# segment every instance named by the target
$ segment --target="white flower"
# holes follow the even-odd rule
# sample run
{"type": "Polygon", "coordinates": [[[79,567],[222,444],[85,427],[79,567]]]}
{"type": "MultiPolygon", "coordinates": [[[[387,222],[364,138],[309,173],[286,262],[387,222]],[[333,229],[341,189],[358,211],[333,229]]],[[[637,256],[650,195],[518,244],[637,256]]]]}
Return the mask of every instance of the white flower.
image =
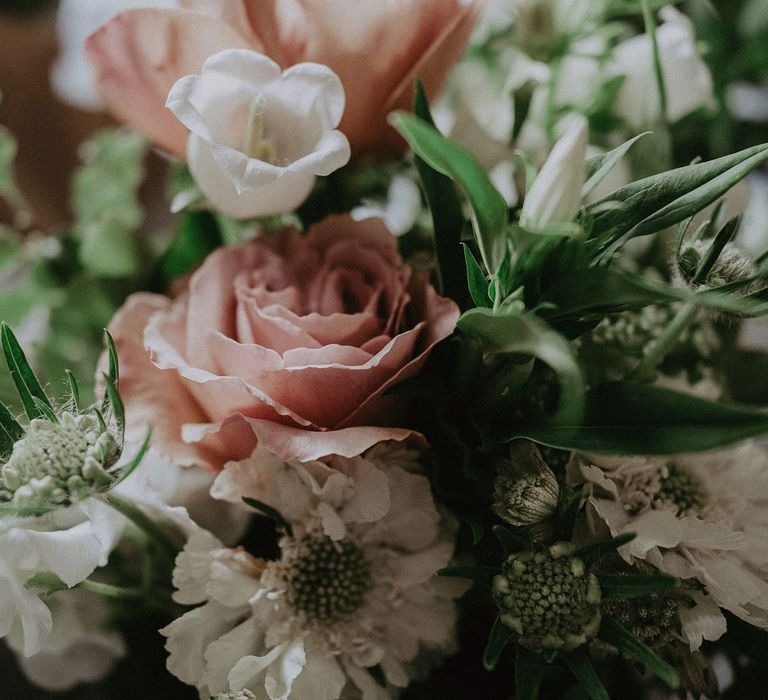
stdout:
{"type": "Polygon", "coordinates": [[[52,86],[60,98],[79,108],[91,111],[104,111],[104,105],[96,87],[93,69],[86,57],[84,47],[85,41],[90,34],[118,14],[126,10],[138,8],[174,8],[178,6],[178,0],[60,0],[58,4],[57,17],[57,30],[59,49],[59,54],[52,67],[51,76],[52,86]]]}
{"type": "Polygon", "coordinates": [[[381,218],[389,230],[396,236],[401,236],[411,230],[422,210],[422,202],[419,188],[412,178],[405,175],[395,175],[389,186],[385,202],[381,203],[371,200],[363,200],[362,205],[353,209],[350,213],[355,222],[371,218],[381,218]]]}
{"type": "Polygon", "coordinates": [[[104,597],[85,591],[74,589],[56,592],[47,599],[53,622],[52,632],[39,651],[31,657],[25,657],[22,652],[23,646],[20,630],[15,630],[7,639],[9,647],[17,653],[19,665],[27,677],[36,685],[47,690],[58,692],[70,689],[80,683],[93,683],[108,675],[115,662],[125,654],[126,646],[120,634],[109,628],[109,609],[104,597]]]}
{"type": "Polygon", "coordinates": [[[346,164],[350,157],[349,143],[344,135],[336,129],[344,111],[345,96],[340,80],[328,67],[311,63],[296,64],[283,72],[277,64],[261,54],[246,49],[228,49],[213,55],[205,61],[201,74],[183,77],[170,90],[166,105],[191,132],[187,148],[187,161],[194,179],[213,205],[224,213],[235,218],[275,215],[289,211],[301,204],[311,191],[316,175],[327,175],[346,164]]]}
{"type": "MultiPolygon", "coordinates": [[[[656,35],[667,99],[667,120],[673,123],[701,107],[714,109],[713,84],[709,70],[697,51],[693,26],[690,20],[672,6],[666,6],[659,13],[664,22],[658,27],[656,35]]],[[[638,130],[653,125],[661,116],[661,108],[650,37],[645,34],[627,40],[617,45],[614,51],[611,71],[617,75],[624,75],[625,79],[615,102],[616,113],[624,119],[631,128],[638,130]]]]}
{"type": "Polygon", "coordinates": [[[586,177],[586,154],[588,131],[587,119],[579,115],[573,115],[564,134],[558,141],[534,181],[524,200],[520,218],[520,225],[531,231],[540,231],[552,223],[571,222],[578,212],[581,204],[582,190],[586,177]]]}
{"type": "MultiPolygon", "coordinates": [[[[644,559],[668,574],[684,579],[696,579],[704,585],[711,600],[755,626],[768,629],[768,452],[752,442],[734,448],[705,453],[653,458],[631,457],[580,456],[569,467],[571,480],[587,482],[588,501],[594,510],[593,526],[604,520],[613,535],[634,532],[637,537],[619,550],[626,560],[644,559]]],[[[684,634],[694,649],[703,639],[716,640],[725,630],[722,615],[704,598],[691,611],[680,610],[684,634]]]]}
{"type": "Polygon", "coordinates": [[[173,581],[178,589],[175,599],[184,604],[205,603],[165,627],[171,672],[209,695],[246,689],[262,700],[334,700],[356,689],[354,696],[375,700],[390,698],[392,691],[379,685],[369,671],[378,665],[390,688],[406,686],[414,672],[413,665],[422,650],[445,651],[453,645],[455,609],[453,600],[464,587],[435,574],[452,560],[454,527],[438,514],[428,484],[407,452],[378,447],[355,459],[331,458],[325,462],[285,463],[258,448],[248,460],[227,464],[214,486],[213,495],[239,501],[245,495],[277,509],[292,529],[279,540],[280,557],[273,561],[258,560],[243,549],[226,549],[208,532],[194,535],[178,559],[173,581]]]}
{"type": "MultiPolygon", "coordinates": [[[[31,656],[44,649],[53,628],[52,613],[40,597],[40,592],[26,587],[27,582],[37,574],[51,572],[70,588],[84,581],[99,567],[106,565],[110,553],[116,545],[127,523],[124,517],[97,497],[91,496],[66,507],[61,507],[39,515],[0,515],[0,591],[0,637],[4,637],[13,631],[17,639],[15,646],[26,656],[31,656]]],[[[168,520],[186,534],[198,529],[183,508],[166,506],[162,492],[172,486],[165,481],[165,461],[151,452],[130,476],[115,488],[115,492],[129,498],[153,518],[168,520]]],[[[128,445],[124,454],[126,461],[133,457],[137,446],[128,445]]]]}

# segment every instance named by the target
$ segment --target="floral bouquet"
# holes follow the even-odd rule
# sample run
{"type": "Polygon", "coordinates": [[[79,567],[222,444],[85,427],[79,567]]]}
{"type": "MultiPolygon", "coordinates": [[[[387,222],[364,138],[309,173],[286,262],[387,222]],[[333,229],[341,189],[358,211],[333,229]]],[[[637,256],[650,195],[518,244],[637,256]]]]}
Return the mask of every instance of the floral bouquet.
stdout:
{"type": "Polygon", "coordinates": [[[7,370],[0,381],[0,633],[5,697],[166,698],[313,700],[611,698],[764,698],[768,636],[768,448],[759,440],[768,430],[768,250],[768,91],[768,14],[764,1],[668,4],[651,0],[175,0],[151,2],[61,0],[54,84],[65,99],[118,120],[82,143],[64,227],[44,224],[25,188],[24,139],[0,132],[0,187],[7,222],[0,231],[0,338],[7,370]]]}

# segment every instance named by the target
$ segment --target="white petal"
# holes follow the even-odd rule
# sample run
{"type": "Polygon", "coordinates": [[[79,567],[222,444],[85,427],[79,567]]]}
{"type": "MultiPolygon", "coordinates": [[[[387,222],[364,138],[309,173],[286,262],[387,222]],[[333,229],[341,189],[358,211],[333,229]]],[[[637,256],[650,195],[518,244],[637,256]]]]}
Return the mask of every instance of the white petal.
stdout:
{"type": "Polygon", "coordinates": [[[703,640],[714,641],[720,638],[726,631],[727,623],[720,609],[712,597],[699,592],[695,592],[689,595],[696,602],[693,608],[680,607],[679,614],[683,635],[689,643],[691,651],[696,651],[701,645],[703,640]]]}

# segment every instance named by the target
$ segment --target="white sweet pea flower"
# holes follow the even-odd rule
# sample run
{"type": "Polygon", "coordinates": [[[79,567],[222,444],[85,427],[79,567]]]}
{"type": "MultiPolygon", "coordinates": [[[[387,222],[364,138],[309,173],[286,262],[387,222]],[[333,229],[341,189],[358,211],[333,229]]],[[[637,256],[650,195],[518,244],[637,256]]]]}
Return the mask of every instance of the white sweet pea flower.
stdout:
{"type": "Polygon", "coordinates": [[[277,559],[265,562],[242,548],[227,549],[213,536],[202,531],[192,536],[177,561],[174,577],[177,603],[202,604],[160,631],[168,637],[168,669],[185,682],[197,686],[203,696],[261,698],[265,700],[332,700],[355,697],[370,700],[385,700],[407,685],[415,669],[429,663],[420,652],[445,653],[454,645],[455,599],[467,586],[435,574],[452,560],[455,526],[436,509],[427,479],[419,474],[414,455],[399,446],[379,445],[360,457],[285,463],[259,447],[248,460],[226,464],[211,493],[215,496],[238,502],[248,496],[277,509],[286,521],[277,559]],[[378,666],[387,683],[382,688],[370,672],[378,666]]]}
{"type": "Polygon", "coordinates": [[[574,115],[568,122],[565,133],[558,141],[534,181],[524,200],[520,218],[520,225],[531,231],[541,231],[550,224],[571,222],[579,210],[582,198],[582,190],[586,177],[586,155],[588,132],[587,119],[579,115],[574,115]]]}
{"type": "Polygon", "coordinates": [[[81,109],[91,111],[104,111],[104,104],[97,90],[94,71],[85,54],[85,41],[89,35],[118,14],[129,9],[148,8],[175,8],[179,6],[178,0],[59,0],[56,20],[59,53],[51,71],[51,83],[58,96],[65,101],[81,109]]]}
{"type": "MultiPolygon", "coordinates": [[[[688,18],[672,6],[666,6],[658,13],[664,22],[657,28],[656,36],[667,99],[667,121],[674,123],[702,106],[714,110],[713,84],[710,72],[697,50],[693,25],[688,18]]],[[[615,111],[629,126],[638,131],[647,126],[653,125],[661,116],[660,99],[654,65],[651,40],[647,33],[624,41],[615,47],[612,60],[611,73],[626,76],[615,103],[615,111]]]]}
{"type": "Polygon", "coordinates": [[[312,63],[301,63],[282,71],[277,63],[258,53],[244,49],[228,49],[208,57],[200,75],[190,75],[179,80],[170,90],[166,105],[190,131],[187,152],[188,165],[196,182],[215,208],[235,219],[274,215],[292,210],[303,202],[309,194],[318,175],[327,175],[345,165],[350,157],[349,143],[342,133],[336,129],[344,112],[345,97],[340,79],[327,67],[312,63]]]}
{"type": "Polygon", "coordinates": [[[116,661],[125,655],[126,646],[120,634],[109,627],[109,606],[103,597],[85,590],[72,589],[57,592],[48,597],[46,602],[51,612],[53,621],[52,632],[38,652],[30,657],[23,656],[23,638],[18,628],[6,640],[10,648],[17,653],[20,667],[32,683],[46,690],[57,692],[68,690],[81,683],[94,683],[106,676],[112,669],[116,661]]]}

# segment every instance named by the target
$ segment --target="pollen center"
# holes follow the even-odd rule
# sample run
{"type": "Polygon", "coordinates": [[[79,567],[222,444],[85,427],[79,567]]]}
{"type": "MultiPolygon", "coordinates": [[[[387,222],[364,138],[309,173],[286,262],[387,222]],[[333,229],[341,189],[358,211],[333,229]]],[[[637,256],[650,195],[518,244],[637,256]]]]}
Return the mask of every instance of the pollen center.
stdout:
{"type": "Polygon", "coordinates": [[[340,621],[357,610],[362,604],[371,584],[370,567],[361,550],[354,544],[348,541],[335,542],[328,538],[308,538],[299,544],[297,558],[287,571],[288,599],[292,607],[298,612],[304,613],[312,621],[327,624],[340,621]]]}
{"type": "Polygon", "coordinates": [[[678,515],[682,516],[699,513],[706,505],[708,501],[707,493],[699,478],[688,470],[672,463],[668,468],[668,475],[661,479],[658,491],[654,497],[659,501],[676,506],[678,515]]]}

